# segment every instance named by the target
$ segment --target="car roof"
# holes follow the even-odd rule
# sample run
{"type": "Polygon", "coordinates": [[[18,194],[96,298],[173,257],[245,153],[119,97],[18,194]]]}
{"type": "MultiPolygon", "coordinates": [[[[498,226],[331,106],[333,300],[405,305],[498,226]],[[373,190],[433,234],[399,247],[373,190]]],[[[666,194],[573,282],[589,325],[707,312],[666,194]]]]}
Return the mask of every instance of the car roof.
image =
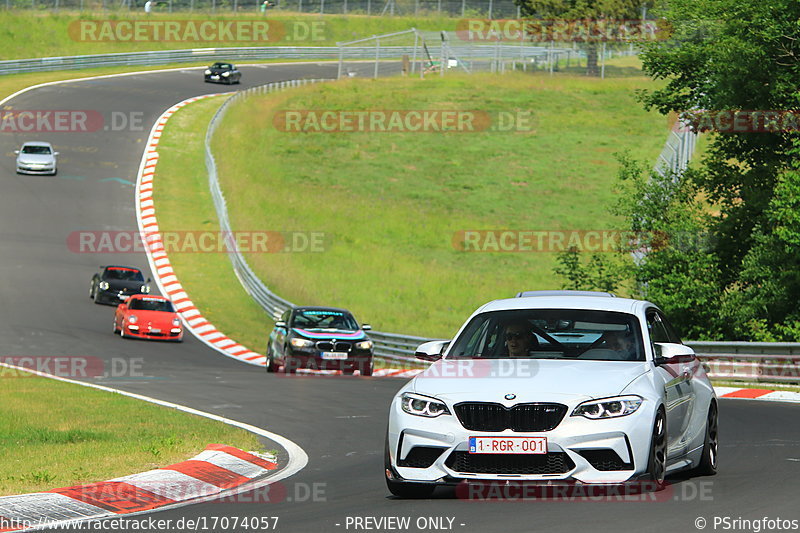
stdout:
{"type": "Polygon", "coordinates": [[[108,265],[102,268],[107,269],[126,269],[133,270],[141,272],[140,268],[122,265],[108,265]]]}
{"type": "Polygon", "coordinates": [[[29,142],[24,142],[22,145],[23,147],[28,146],[41,146],[52,147],[51,143],[43,141],[27,141],[29,142]]]}
{"type": "Polygon", "coordinates": [[[352,314],[349,310],[341,308],[330,307],[314,306],[299,306],[292,309],[295,311],[306,311],[310,310],[325,311],[332,311],[345,313],[352,314]]]}
{"type": "Polygon", "coordinates": [[[537,290],[535,291],[525,291],[517,293],[516,297],[527,297],[560,296],[589,296],[612,297],[617,297],[614,293],[609,292],[597,291],[567,290],[537,290]]]}
{"type": "Polygon", "coordinates": [[[134,294],[136,295],[132,295],[127,299],[145,299],[145,298],[153,300],[168,301],[172,301],[165,297],[164,296],[147,294],[134,294]]]}
{"type": "Polygon", "coordinates": [[[509,310],[536,309],[583,309],[622,312],[633,314],[645,306],[655,306],[649,302],[633,299],[603,296],[567,295],[560,295],[556,296],[543,296],[519,297],[496,300],[488,303],[478,309],[475,313],[509,310]]]}

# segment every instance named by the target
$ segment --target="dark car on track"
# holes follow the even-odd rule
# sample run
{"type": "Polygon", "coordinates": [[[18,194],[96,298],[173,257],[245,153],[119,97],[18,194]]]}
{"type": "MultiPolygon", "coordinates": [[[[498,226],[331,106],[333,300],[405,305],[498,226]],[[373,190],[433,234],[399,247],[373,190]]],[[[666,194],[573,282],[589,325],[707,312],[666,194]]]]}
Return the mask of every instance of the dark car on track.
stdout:
{"type": "Polygon", "coordinates": [[[113,266],[101,266],[99,271],[93,275],[90,284],[89,296],[98,304],[105,304],[118,305],[131,296],[137,294],[148,294],[150,290],[150,278],[145,279],[140,269],[132,267],[111,265],[113,266]]]}
{"type": "Polygon", "coordinates": [[[236,84],[240,83],[241,73],[233,64],[225,62],[216,62],[204,71],[204,82],[210,82],[228,84],[236,84]]]}
{"type": "Polygon", "coordinates": [[[371,376],[373,372],[373,343],[364,332],[372,328],[366,324],[360,326],[351,313],[344,309],[324,307],[295,307],[284,312],[276,323],[269,337],[267,352],[267,372],[275,372],[282,368],[288,373],[293,373],[300,368],[324,370],[340,370],[346,374],[352,374],[357,369],[362,376],[371,376]]]}

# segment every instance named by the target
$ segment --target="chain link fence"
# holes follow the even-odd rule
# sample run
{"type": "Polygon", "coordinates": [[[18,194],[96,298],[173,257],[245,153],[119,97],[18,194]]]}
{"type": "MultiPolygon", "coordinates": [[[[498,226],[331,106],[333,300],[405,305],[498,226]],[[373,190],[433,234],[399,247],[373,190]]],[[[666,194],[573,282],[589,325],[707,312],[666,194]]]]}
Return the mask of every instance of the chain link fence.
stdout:
{"type": "MultiPolygon", "coordinates": [[[[339,78],[358,75],[351,63],[359,60],[358,70],[374,77],[400,74],[423,77],[430,74],[444,75],[459,72],[473,73],[478,72],[504,73],[510,71],[543,72],[551,75],[560,71],[579,71],[588,67],[590,54],[595,56],[598,77],[605,78],[607,74],[606,61],[616,57],[636,55],[637,49],[630,43],[598,43],[591,45],[575,42],[568,43],[551,41],[545,42],[522,40],[516,43],[505,41],[488,42],[467,40],[462,32],[441,31],[435,32],[412,29],[406,31],[369,37],[352,41],[338,43],[339,78]]],[[[620,71],[616,70],[610,77],[616,77],[620,71]]]]}
{"type": "MultiPolygon", "coordinates": [[[[512,0],[270,0],[268,8],[262,0],[156,0],[151,3],[153,13],[165,12],[262,13],[267,17],[271,13],[352,14],[395,16],[483,17],[491,19],[520,18],[520,10],[512,0]]],[[[145,0],[0,0],[0,9],[13,10],[66,11],[97,11],[144,12],[145,0]]]]}

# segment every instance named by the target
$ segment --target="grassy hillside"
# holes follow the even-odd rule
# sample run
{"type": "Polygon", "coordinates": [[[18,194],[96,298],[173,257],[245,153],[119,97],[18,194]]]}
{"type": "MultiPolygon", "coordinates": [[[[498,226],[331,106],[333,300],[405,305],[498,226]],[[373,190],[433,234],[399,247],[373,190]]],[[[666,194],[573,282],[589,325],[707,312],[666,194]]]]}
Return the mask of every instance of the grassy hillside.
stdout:
{"type": "Polygon", "coordinates": [[[0,59],[10,59],[176,49],[257,46],[333,46],[339,41],[348,41],[373,35],[407,30],[413,27],[424,30],[455,30],[456,19],[432,17],[426,18],[400,17],[282,14],[265,17],[253,13],[233,15],[229,13],[212,14],[168,13],[155,13],[148,17],[138,12],[124,13],[55,13],[23,11],[0,11],[0,59]],[[140,40],[126,38],[127,34],[123,30],[106,31],[110,26],[99,25],[104,21],[136,21],[161,22],[174,21],[199,23],[205,21],[248,23],[268,21],[272,26],[266,33],[268,41],[250,40],[246,33],[236,35],[233,40],[224,33],[219,33],[225,39],[212,41],[190,40],[191,35],[183,30],[176,34],[179,40],[168,40],[148,38],[140,40]],[[82,29],[81,24],[89,22],[88,26],[82,29]]]}
{"type": "Polygon", "coordinates": [[[349,306],[359,318],[383,330],[438,336],[451,335],[467,314],[486,301],[528,289],[555,288],[559,282],[552,275],[555,253],[466,253],[453,245],[456,233],[463,230],[500,229],[541,231],[619,229],[623,225],[608,214],[616,171],[613,153],[626,150],[639,159],[654,162],[668,133],[666,118],[642,111],[632,92],[653,82],[641,77],[599,80],[567,75],[519,75],[389,80],[353,80],[250,99],[234,105],[214,141],[234,229],[243,230],[325,232],[324,253],[250,253],[250,264],[276,292],[296,303],[349,306]],[[286,133],[272,122],[277,111],[308,110],[482,110],[490,113],[532,111],[533,131],[464,133],[286,133]]]}

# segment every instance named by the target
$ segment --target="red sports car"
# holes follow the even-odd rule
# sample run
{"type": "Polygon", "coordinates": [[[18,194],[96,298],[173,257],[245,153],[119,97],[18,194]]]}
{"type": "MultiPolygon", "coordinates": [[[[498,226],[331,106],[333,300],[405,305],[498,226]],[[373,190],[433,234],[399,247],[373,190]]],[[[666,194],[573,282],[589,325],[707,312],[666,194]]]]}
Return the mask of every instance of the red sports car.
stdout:
{"type": "Polygon", "coordinates": [[[181,342],[183,338],[183,327],[180,319],[171,301],[165,297],[140,294],[130,297],[116,308],[113,328],[115,333],[119,333],[122,338],[129,337],[135,338],[169,340],[181,342]]]}

